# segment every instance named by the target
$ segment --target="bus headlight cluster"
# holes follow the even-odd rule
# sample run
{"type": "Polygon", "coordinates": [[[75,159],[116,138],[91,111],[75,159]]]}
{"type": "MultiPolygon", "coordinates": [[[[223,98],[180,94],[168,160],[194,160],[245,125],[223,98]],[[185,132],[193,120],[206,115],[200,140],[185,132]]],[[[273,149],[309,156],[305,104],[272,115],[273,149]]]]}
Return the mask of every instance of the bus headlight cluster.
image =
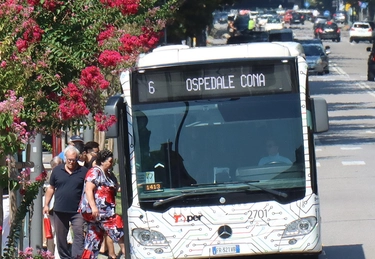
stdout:
{"type": "Polygon", "coordinates": [[[138,229],[133,229],[132,234],[136,241],[145,246],[162,245],[166,245],[167,241],[165,237],[162,233],[159,232],[141,228],[136,228],[138,229]]]}
{"type": "Polygon", "coordinates": [[[283,237],[288,237],[308,234],[313,230],[317,223],[317,221],[316,217],[305,217],[307,218],[302,218],[298,220],[294,221],[287,225],[285,231],[284,229],[283,237]]]}

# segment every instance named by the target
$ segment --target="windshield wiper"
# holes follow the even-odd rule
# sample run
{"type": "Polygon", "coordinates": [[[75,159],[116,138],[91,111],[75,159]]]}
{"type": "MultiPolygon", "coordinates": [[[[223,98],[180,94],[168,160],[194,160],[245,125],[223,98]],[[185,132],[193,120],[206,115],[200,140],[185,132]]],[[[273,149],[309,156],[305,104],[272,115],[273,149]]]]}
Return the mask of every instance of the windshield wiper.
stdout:
{"type": "MultiPolygon", "coordinates": [[[[245,182],[236,181],[234,182],[225,182],[209,183],[205,183],[195,184],[191,184],[192,187],[209,186],[217,186],[223,184],[242,184],[245,182]]],[[[258,180],[254,181],[246,181],[246,183],[250,183],[259,182],[258,180]]]]}
{"type": "Polygon", "coordinates": [[[190,196],[195,196],[204,195],[208,193],[227,191],[235,191],[242,190],[249,191],[249,186],[252,187],[257,188],[264,191],[274,195],[285,198],[289,197],[287,193],[263,187],[253,184],[255,182],[260,182],[258,181],[248,181],[244,182],[234,182],[216,183],[194,184],[191,186],[215,186],[215,188],[195,189],[189,190],[185,190],[181,191],[181,194],[157,201],[153,203],[153,207],[157,207],[164,204],[190,196]],[[223,186],[217,186],[220,184],[242,184],[242,186],[235,186],[231,187],[223,186]]]}
{"type": "Polygon", "coordinates": [[[278,196],[286,198],[288,197],[288,194],[284,192],[278,191],[271,189],[267,188],[252,184],[252,182],[242,182],[252,187],[254,187],[267,192],[275,195],[278,196]]]}
{"type": "MultiPolygon", "coordinates": [[[[157,201],[153,203],[153,207],[157,207],[164,204],[177,200],[190,196],[198,195],[202,195],[208,193],[207,189],[206,191],[199,192],[189,192],[183,193],[179,195],[173,196],[166,199],[157,201]]],[[[195,191],[197,191],[196,189],[195,191]]]]}
{"type": "Polygon", "coordinates": [[[247,181],[243,182],[239,181],[233,182],[212,183],[196,184],[192,184],[192,186],[216,186],[220,184],[245,184],[249,186],[257,188],[272,194],[282,197],[287,198],[288,196],[288,194],[284,192],[282,192],[267,188],[252,184],[252,183],[256,183],[260,181],[247,181]]]}
{"type": "MultiPolygon", "coordinates": [[[[195,196],[204,195],[208,193],[219,192],[226,191],[230,191],[247,190],[249,186],[244,185],[240,187],[237,186],[233,188],[229,188],[225,186],[218,186],[214,188],[196,189],[186,190],[182,190],[180,195],[173,196],[165,199],[154,202],[153,205],[155,207],[180,199],[191,196],[195,196]]],[[[216,186],[218,184],[201,184],[204,185],[212,185],[216,186]]]]}

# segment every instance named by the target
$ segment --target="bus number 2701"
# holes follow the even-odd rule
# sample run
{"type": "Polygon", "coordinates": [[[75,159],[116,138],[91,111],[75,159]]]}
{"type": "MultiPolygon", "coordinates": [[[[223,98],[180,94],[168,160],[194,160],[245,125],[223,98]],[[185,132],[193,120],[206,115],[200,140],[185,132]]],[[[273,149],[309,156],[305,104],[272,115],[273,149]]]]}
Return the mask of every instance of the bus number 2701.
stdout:
{"type": "Polygon", "coordinates": [[[253,219],[260,218],[260,219],[267,218],[268,211],[265,209],[261,210],[250,210],[249,212],[250,216],[249,214],[249,219],[253,219]]]}

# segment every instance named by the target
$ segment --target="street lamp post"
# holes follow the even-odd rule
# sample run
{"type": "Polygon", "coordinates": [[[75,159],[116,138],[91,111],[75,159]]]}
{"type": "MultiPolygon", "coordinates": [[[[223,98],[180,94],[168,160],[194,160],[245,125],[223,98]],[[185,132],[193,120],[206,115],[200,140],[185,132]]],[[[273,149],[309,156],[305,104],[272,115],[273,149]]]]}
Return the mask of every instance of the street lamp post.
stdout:
{"type": "MultiPolygon", "coordinates": [[[[34,248],[34,249],[38,248],[42,248],[42,216],[42,188],[40,188],[38,195],[34,202],[34,207],[31,221],[32,223],[30,230],[30,247],[34,248]]],[[[34,142],[31,143],[31,149],[30,160],[35,164],[31,171],[30,177],[32,181],[35,181],[36,177],[40,175],[44,169],[43,166],[42,156],[43,152],[42,147],[42,134],[38,133],[35,137],[34,142]]]]}

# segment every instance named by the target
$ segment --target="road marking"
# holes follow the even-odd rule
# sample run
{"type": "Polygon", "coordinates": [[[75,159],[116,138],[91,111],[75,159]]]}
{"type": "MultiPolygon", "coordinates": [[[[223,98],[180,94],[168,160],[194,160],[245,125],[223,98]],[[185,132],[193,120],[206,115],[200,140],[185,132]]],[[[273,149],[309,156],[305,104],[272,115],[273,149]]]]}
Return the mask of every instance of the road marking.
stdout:
{"type": "Polygon", "coordinates": [[[366,130],[366,133],[375,134],[375,131],[368,130],[367,132],[366,130]]]}
{"type": "Polygon", "coordinates": [[[354,147],[342,147],[339,149],[344,150],[356,150],[363,149],[361,147],[357,147],[353,146],[354,147]]]}
{"type": "MultiPolygon", "coordinates": [[[[331,63],[329,67],[333,69],[331,70],[338,72],[339,75],[343,76],[347,79],[351,80],[352,81],[357,81],[355,84],[361,88],[366,90],[367,93],[374,97],[375,97],[375,93],[373,89],[370,86],[363,82],[358,82],[358,80],[353,78],[349,78],[351,77],[335,63],[331,63]]],[[[327,77],[329,78],[324,78],[320,81],[334,81],[338,79],[336,78],[331,78],[327,77]]],[[[314,81],[313,79],[312,81],[314,81]]]]}
{"type": "Polygon", "coordinates": [[[322,151],[322,149],[320,148],[316,148],[315,151],[318,152],[322,151]]]}
{"type": "Polygon", "coordinates": [[[336,63],[332,64],[332,66],[336,69],[339,74],[344,76],[348,78],[350,77],[346,72],[339,67],[338,67],[336,63]]]}
{"type": "Polygon", "coordinates": [[[353,81],[357,82],[359,80],[357,79],[352,78],[339,74],[331,74],[322,76],[314,75],[309,75],[309,81],[327,81],[325,82],[336,81],[342,80],[349,81],[353,81]]]}
{"type": "Polygon", "coordinates": [[[363,161],[342,161],[342,165],[346,166],[357,165],[363,165],[367,164],[363,161]]]}
{"type": "Polygon", "coordinates": [[[374,97],[375,97],[375,93],[374,92],[371,88],[370,86],[365,83],[361,82],[357,82],[356,85],[360,86],[361,88],[366,90],[368,94],[369,94],[374,97]]]}

